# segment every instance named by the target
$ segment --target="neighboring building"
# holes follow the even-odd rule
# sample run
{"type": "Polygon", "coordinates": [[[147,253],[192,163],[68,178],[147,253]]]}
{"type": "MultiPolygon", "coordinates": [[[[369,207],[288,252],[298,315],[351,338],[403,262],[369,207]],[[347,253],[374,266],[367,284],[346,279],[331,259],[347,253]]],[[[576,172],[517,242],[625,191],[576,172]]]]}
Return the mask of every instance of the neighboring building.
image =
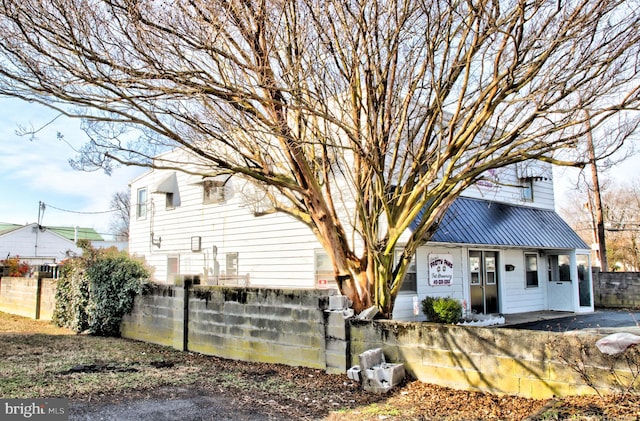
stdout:
{"type": "Polygon", "coordinates": [[[44,227],[34,223],[25,225],[7,224],[0,223],[0,260],[10,257],[18,257],[22,261],[27,261],[31,266],[54,264],[70,256],[82,254],[82,250],[76,246],[77,240],[84,239],[94,242],[104,241],[102,237],[92,228],[66,227],[44,227]]]}
{"type": "MultiPolygon", "coordinates": [[[[432,239],[419,249],[396,302],[394,319],[421,320],[424,316],[413,311],[425,296],[450,296],[467,303],[467,310],[482,313],[515,313],[544,310],[590,312],[594,310],[588,247],[554,211],[553,184],[550,165],[539,162],[490,171],[485,180],[468,189],[450,208],[432,239]]],[[[309,228],[287,215],[259,212],[259,201],[247,199],[245,185],[233,177],[200,177],[167,170],[152,170],[131,181],[132,210],[129,249],[132,255],[143,256],[153,269],[156,282],[173,283],[177,275],[198,276],[202,283],[247,283],[253,286],[296,288],[325,288],[335,286],[330,261],[309,228]]]]}

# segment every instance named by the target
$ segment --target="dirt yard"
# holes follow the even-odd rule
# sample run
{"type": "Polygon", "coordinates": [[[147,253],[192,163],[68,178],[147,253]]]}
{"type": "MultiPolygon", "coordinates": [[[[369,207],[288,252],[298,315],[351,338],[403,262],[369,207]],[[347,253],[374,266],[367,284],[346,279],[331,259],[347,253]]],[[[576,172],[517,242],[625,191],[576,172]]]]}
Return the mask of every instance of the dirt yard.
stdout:
{"type": "Polygon", "coordinates": [[[601,398],[597,396],[586,396],[552,400],[537,400],[454,390],[410,380],[387,395],[376,395],[365,392],[345,375],[327,375],[324,371],[278,365],[238,362],[117,338],[104,338],[76,335],[46,323],[0,313],[0,377],[0,396],[5,398],[50,397],[67,397],[71,403],[71,419],[135,419],[139,421],[158,419],[159,407],[172,412],[168,419],[178,420],[211,419],[273,420],[284,419],[336,420],[565,420],[640,419],[640,401],[637,396],[601,398]],[[149,412],[154,405],[156,413],[149,412]]]}

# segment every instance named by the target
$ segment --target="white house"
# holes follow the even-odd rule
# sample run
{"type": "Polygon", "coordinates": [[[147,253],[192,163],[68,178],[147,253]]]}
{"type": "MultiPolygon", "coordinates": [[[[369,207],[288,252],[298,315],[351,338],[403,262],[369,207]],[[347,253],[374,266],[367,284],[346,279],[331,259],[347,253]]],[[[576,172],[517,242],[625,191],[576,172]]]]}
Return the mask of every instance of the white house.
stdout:
{"type": "Polygon", "coordinates": [[[71,255],[82,255],[82,250],[75,245],[78,239],[87,239],[93,241],[101,241],[102,237],[91,228],[65,227],[45,227],[34,223],[25,225],[7,224],[0,224],[0,260],[10,257],[17,257],[33,266],[56,263],[71,255]]]}
{"type": "MultiPolygon", "coordinates": [[[[550,165],[537,163],[528,166],[522,165],[491,171],[488,178],[469,189],[450,208],[432,239],[419,249],[396,302],[394,313],[396,319],[419,320],[425,317],[414,310],[425,296],[451,296],[465,303],[468,311],[490,314],[497,313],[507,314],[543,310],[590,312],[594,310],[588,247],[554,211],[553,184],[550,165]]],[[[322,248],[309,228],[285,214],[258,214],[240,191],[242,186],[234,179],[205,178],[167,170],[152,170],[131,181],[132,208],[129,250],[131,254],[142,256],[153,269],[156,282],[173,283],[177,275],[198,276],[202,283],[219,284],[230,282],[265,287],[325,288],[334,286],[331,266],[322,248]]]]}

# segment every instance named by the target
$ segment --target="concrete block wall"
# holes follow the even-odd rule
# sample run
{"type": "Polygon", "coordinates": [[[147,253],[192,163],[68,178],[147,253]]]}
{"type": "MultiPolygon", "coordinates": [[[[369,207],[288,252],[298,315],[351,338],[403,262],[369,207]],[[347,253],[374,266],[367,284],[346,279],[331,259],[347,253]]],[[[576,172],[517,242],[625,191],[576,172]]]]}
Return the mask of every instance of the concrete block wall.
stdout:
{"type": "Polygon", "coordinates": [[[188,350],[205,354],[246,361],[267,362],[324,369],[326,365],[325,356],[325,329],[323,312],[328,302],[328,291],[222,287],[206,286],[195,286],[191,291],[189,299],[188,328],[188,350]]]}
{"type": "MultiPolygon", "coordinates": [[[[338,371],[344,373],[348,367],[348,355],[344,343],[341,355],[333,342],[327,355],[325,311],[331,290],[294,290],[209,286],[164,286],[154,285],[136,299],[132,312],[125,316],[121,325],[121,333],[123,337],[156,343],[190,351],[227,358],[248,361],[277,363],[338,371]]],[[[342,325],[342,333],[347,331],[345,319],[341,317],[337,323],[342,325]]]]}
{"type": "MultiPolygon", "coordinates": [[[[483,328],[421,323],[386,321],[362,321],[352,320],[350,330],[352,359],[367,350],[382,347],[387,362],[403,362],[409,376],[425,382],[459,389],[484,391],[500,394],[508,394],[534,398],[544,398],[580,394],[592,394],[596,391],[587,385],[576,370],[572,369],[565,361],[578,361],[582,358],[586,359],[586,370],[597,388],[606,393],[611,391],[612,379],[609,371],[610,361],[597,350],[594,343],[603,335],[587,334],[573,335],[548,332],[539,332],[501,328],[483,328]]],[[[618,373],[624,375],[628,370],[621,358],[617,365],[618,373]]]]}
{"type": "Polygon", "coordinates": [[[53,279],[33,277],[2,277],[0,280],[0,311],[7,313],[28,317],[34,319],[51,320],[55,306],[55,292],[57,281],[53,279]]]}
{"type": "Polygon", "coordinates": [[[168,346],[181,350],[185,350],[184,333],[184,304],[185,288],[178,287],[150,284],[146,286],[143,294],[136,296],[132,311],[123,317],[121,324],[121,336],[127,338],[168,346]]]}
{"type": "Polygon", "coordinates": [[[594,269],[593,274],[593,278],[595,302],[595,307],[614,308],[640,308],[640,272],[600,272],[594,269]]]}
{"type": "Polygon", "coordinates": [[[55,308],[56,301],[55,296],[57,285],[57,280],[49,278],[42,278],[41,281],[40,296],[39,319],[46,320],[52,320],[53,315],[55,308]]]}
{"type": "Polygon", "coordinates": [[[325,333],[326,355],[326,372],[334,374],[343,374],[352,366],[350,348],[350,333],[349,322],[351,314],[347,311],[333,310],[325,310],[325,333]]]}

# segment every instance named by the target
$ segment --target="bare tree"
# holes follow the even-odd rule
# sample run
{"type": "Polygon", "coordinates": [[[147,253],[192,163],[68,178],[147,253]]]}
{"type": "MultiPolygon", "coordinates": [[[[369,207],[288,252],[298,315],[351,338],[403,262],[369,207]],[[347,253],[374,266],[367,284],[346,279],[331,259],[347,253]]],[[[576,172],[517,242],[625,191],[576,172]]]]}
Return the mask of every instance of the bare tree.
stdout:
{"type": "MultiPolygon", "coordinates": [[[[623,184],[615,184],[606,180],[601,186],[602,218],[602,228],[606,233],[608,246],[606,250],[608,265],[602,265],[602,271],[617,270],[636,271],[640,270],[640,184],[637,180],[623,184]]],[[[596,198],[593,185],[582,186],[582,191],[576,190],[567,202],[572,204],[561,210],[563,215],[575,231],[588,243],[597,243],[599,235],[599,223],[595,204],[596,198]]]]}
{"type": "Polygon", "coordinates": [[[115,236],[117,241],[128,241],[129,237],[130,207],[130,191],[124,191],[122,192],[117,192],[113,194],[110,205],[111,209],[115,211],[115,213],[111,220],[110,229],[115,236]]]}
{"type": "Polygon", "coordinates": [[[608,246],[607,251],[610,266],[612,270],[640,271],[640,184],[637,180],[625,186],[620,186],[605,193],[603,198],[608,246]]]}
{"type": "Polygon", "coordinates": [[[482,179],[487,171],[527,160],[542,160],[567,165],[583,165],[583,156],[574,147],[586,132],[584,110],[588,111],[592,130],[602,127],[614,118],[633,127],[639,100],[638,63],[640,8],[637,0],[492,0],[374,0],[370,1],[316,0],[178,0],[171,2],[144,0],[1,0],[0,23],[4,39],[0,46],[0,94],[40,102],[67,115],[83,118],[92,139],[77,162],[78,167],[99,166],[108,170],[115,162],[181,170],[194,162],[170,162],[151,158],[167,148],[184,147],[202,165],[194,173],[210,175],[227,173],[253,182],[271,202],[274,210],[292,215],[310,227],[330,257],[340,289],[352,299],[357,312],[373,304],[388,318],[413,253],[430,237],[447,208],[463,190],[482,179]],[[399,262],[393,258],[396,247],[404,248],[399,262]],[[412,226],[411,235],[399,245],[400,237],[412,226]],[[574,151],[560,158],[558,150],[574,151]]]}

